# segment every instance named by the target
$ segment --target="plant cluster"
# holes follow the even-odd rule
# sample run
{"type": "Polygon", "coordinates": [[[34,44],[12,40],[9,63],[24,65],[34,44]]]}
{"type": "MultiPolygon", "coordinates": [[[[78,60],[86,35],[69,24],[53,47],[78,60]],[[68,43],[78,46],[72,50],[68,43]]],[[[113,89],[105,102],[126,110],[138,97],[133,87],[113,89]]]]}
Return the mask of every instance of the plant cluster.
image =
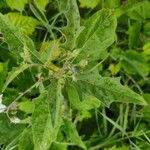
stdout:
{"type": "Polygon", "coordinates": [[[0,145],[2,150],[106,150],[150,150],[150,94],[150,83],[149,79],[150,65],[150,0],[44,0],[1,0],[0,3],[0,145]]]}

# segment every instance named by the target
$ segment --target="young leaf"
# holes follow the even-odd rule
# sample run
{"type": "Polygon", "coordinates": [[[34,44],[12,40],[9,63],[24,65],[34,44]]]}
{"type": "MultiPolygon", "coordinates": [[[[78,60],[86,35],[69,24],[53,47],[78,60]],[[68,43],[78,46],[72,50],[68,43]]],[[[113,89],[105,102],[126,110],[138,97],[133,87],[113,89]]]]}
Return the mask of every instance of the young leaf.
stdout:
{"type": "Polygon", "coordinates": [[[109,46],[114,42],[115,38],[116,20],[116,19],[113,13],[110,9],[102,9],[96,13],[86,21],[84,30],[81,32],[77,40],[77,48],[79,49],[79,53],[77,59],[77,61],[79,61],[83,59],[86,59],[88,62],[89,63],[96,60],[100,58],[100,54],[101,56],[109,46]]]}
{"type": "Polygon", "coordinates": [[[27,0],[14,0],[16,1],[12,0],[6,0],[7,5],[11,8],[14,9],[21,11],[23,11],[25,4],[29,1],[27,0]]]}
{"type": "Polygon", "coordinates": [[[114,64],[110,64],[109,68],[108,68],[111,72],[112,75],[116,75],[120,70],[121,66],[121,63],[119,63],[115,65],[114,64]]]}
{"type": "Polygon", "coordinates": [[[27,101],[23,101],[18,104],[18,109],[28,114],[29,114],[33,113],[34,109],[34,103],[33,102],[28,100],[29,101],[25,100],[27,101]]]}
{"type": "Polygon", "coordinates": [[[33,41],[27,36],[23,34],[20,30],[13,25],[8,18],[0,13],[0,31],[3,36],[5,41],[8,45],[9,49],[14,55],[17,59],[19,63],[21,61],[25,58],[23,57],[30,57],[30,55],[33,57],[27,59],[32,59],[32,61],[37,62],[41,62],[39,53],[35,49],[33,41]]]}
{"type": "Polygon", "coordinates": [[[89,112],[89,110],[98,108],[100,106],[100,102],[99,99],[98,99],[92,95],[88,95],[87,93],[81,93],[82,95],[82,101],[80,101],[79,92],[78,94],[77,88],[78,87],[76,87],[72,84],[69,85],[68,83],[67,87],[66,91],[67,90],[69,100],[72,106],[82,114],[89,114],[88,110],[89,112]]]}
{"type": "Polygon", "coordinates": [[[148,55],[150,55],[150,42],[148,43],[146,43],[143,47],[143,54],[148,55]]]}
{"type": "Polygon", "coordinates": [[[86,95],[84,92],[84,97],[82,103],[81,101],[81,105],[82,111],[87,111],[93,109],[99,108],[101,103],[102,102],[98,101],[100,100],[95,97],[91,95],[86,95]]]}
{"type": "Polygon", "coordinates": [[[22,15],[20,13],[10,12],[12,13],[7,13],[6,15],[9,19],[16,27],[21,29],[23,32],[24,33],[27,35],[31,35],[34,31],[36,26],[39,25],[39,21],[31,17],[22,15]]]}
{"type": "Polygon", "coordinates": [[[91,0],[93,1],[87,0],[79,0],[80,4],[80,7],[92,8],[92,9],[97,6],[100,1],[101,0],[91,0]]]}
{"type": "Polygon", "coordinates": [[[57,59],[60,55],[61,53],[60,48],[60,44],[59,40],[52,40],[54,41],[49,41],[43,42],[40,48],[41,56],[41,57],[43,61],[46,65],[50,65],[52,62],[53,61],[57,59]]]}
{"type": "Polygon", "coordinates": [[[82,89],[83,94],[84,92],[89,93],[89,94],[94,96],[107,106],[108,106],[113,102],[131,103],[133,103],[141,105],[146,105],[146,103],[144,99],[139,95],[131,90],[127,87],[120,84],[120,82],[118,78],[114,78],[104,77],[93,78],[87,75],[83,75],[78,78],[78,80],[79,80],[77,84],[78,84],[78,88],[79,86],[81,90],[82,89]]]}

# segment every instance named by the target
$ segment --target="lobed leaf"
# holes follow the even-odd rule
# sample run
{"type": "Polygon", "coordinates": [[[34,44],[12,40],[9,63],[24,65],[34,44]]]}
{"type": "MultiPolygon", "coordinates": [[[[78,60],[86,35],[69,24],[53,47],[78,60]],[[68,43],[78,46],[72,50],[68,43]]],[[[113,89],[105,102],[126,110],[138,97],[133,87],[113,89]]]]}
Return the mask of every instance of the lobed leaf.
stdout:
{"type": "Polygon", "coordinates": [[[13,25],[8,18],[0,13],[0,34],[1,32],[3,36],[5,41],[8,45],[9,49],[10,52],[14,54],[15,58],[16,57],[18,62],[22,61],[24,58],[24,57],[28,56],[29,58],[27,59],[31,60],[30,59],[35,62],[41,62],[39,53],[35,49],[33,41],[27,36],[23,34],[20,30],[13,25]],[[31,59],[30,57],[31,55],[31,59]]]}
{"type": "Polygon", "coordinates": [[[65,9],[65,13],[64,13],[66,17],[67,21],[67,26],[63,27],[61,30],[64,36],[65,36],[65,40],[66,40],[64,44],[63,45],[64,48],[68,50],[69,48],[69,50],[73,50],[75,47],[76,38],[77,38],[81,30],[80,23],[80,16],[76,0],[71,0],[73,1],[67,0],[68,1],[64,0],[61,0],[60,2],[61,8],[64,12],[65,9]]]}
{"type": "Polygon", "coordinates": [[[89,110],[97,108],[100,106],[100,102],[97,98],[92,95],[90,95],[86,93],[77,91],[77,86],[76,86],[72,84],[68,85],[70,84],[66,85],[67,88],[66,88],[68,96],[69,102],[70,100],[70,104],[74,107],[73,108],[80,111],[81,112],[89,111],[89,110]],[[82,96],[82,100],[81,98],[82,96]]]}
{"type": "Polygon", "coordinates": [[[132,91],[132,90],[125,86],[121,85],[119,79],[117,78],[103,77],[93,78],[87,75],[83,75],[79,77],[78,78],[79,82],[78,80],[77,84],[80,89],[82,89],[82,92],[88,93],[94,96],[98,99],[104,104],[107,106],[108,106],[113,102],[131,103],[142,105],[146,105],[146,103],[143,97],[142,97],[138,94],[132,91]]]}
{"type": "Polygon", "coordinates": [[[6,15],[9,19],[15,26],[23,31],[23,33],[25,33],[27,35],[31,35],[34,31],[36,26],[39,25],[39,21],[32,17],[21,15],[20,13],[10,12],[12,13],[7,13],[6,15]]]}
{"type": "Polygon", "coordinates": [[[110,45],[115,41],[115,37],[116,23],[116,18],[113,12],[109,9],[103,9],[97,12],[85,22],[85,27],[83,31],[80,34],[77,40],[77,48],[79,49],[79,53],[77,57],[77,61],[82,61],[80,60],[85,59],[90,63],[99,59],[110,45]]]}
{"type": "Polygon", "coordinates": [[[49,92],[42,93],[38,98],[34,99],[35,105],[35,109],[32,116],[32,128],[34,145],[34,149],[39,150],[48,150],[53,142],[56,140],[59,129],[62,124],[61,119],[61,106],[63,98],[61,93],[62,87],[62,81],[61,79],[59,80],[54,80],[52,84],[51,84],[49,88],[49,92]]]}

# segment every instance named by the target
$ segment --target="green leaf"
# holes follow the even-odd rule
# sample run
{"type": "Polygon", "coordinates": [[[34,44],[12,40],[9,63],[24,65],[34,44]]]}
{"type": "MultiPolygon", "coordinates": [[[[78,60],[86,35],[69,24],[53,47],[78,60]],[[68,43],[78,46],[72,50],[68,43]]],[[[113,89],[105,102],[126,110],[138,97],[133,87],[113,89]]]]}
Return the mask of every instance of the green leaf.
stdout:
{"type": "Polygon", "coordinates": [[[95,96],[91,95],[88,95],[84,93],[84,97],[82,103],[81,101],[81,105],[82,111],[90,111],[88,110],[99,108],[101,103],[99,100],[99,98],[98,100],[95,96]]]}
{"type": "Polygon", "coordinates": [[[78,92],[76,88],[73,84],[71,84],[69,85],[68,83],[67,87],[67,91],[69,100],[71,104],[74,108],[78,110],[82,108],[79,107],[81,107],[81,103],[78,92]]]}
{"type": "Polygon", "coordinates": [[[85,74],[85,75],[80,76],[77,78],[78,80],[77,84],[79,89],[82,90],[83,93],[89,93],[89,94],[94,96],[98,99],[104,104],[107,106],[108,106],[113,102],[131,103],[133,103],[141,105],[146,105],[146,103],[144,99],[138,94],[134,92],[127,87],[120,84],[120,82],[118,78],[100,77],[94,78],[90,75],[85,74]]]}
{"type": "Polygon", "coordinates": [[[7,75],[6,81],[2,89],[3,93],[4,92],[8,85],[22,72],[32,66],[32,64],[22,64],[24,65],[20,65],[19,67],[15,67],[8,73],[8,77],[7,75]]]}
{"type": "Polygon", "coordinates": [[[85,26],[84,30],[81,32],[77,40],[77,48],[79,49],[79,53],[77,57],[77,60],[78,62],[82,60],[82,59],[86,59],[88,63],[92,63],[90,62],[95,61],[101,58],[101,56],[110,45],[114,42],[115,38],[116,20],[116,19],[112,11],[108,9],[102,9],[94,14],[94,15],[87,20],[84,26],[85,26]]]}
{"type": "Polygon", "coordinates": [[[31,101],[29,101],[25,100],[27,101],[23,101],[18,104],[18,109],[28,114],[33,113],[34,109],[34,103],[31,101]]]}
{"type": "Polygon", "coordinates": [[[62,81],[61,79],[59,80],[54,80],[51,84],[49,88],[49,92],[42,93],[38,98],[34,99],[35,105],[35,109],[32,116],[32,130],[33,134],[34,148],[37,150],[48,150],[52,143],[53,142],[56,140],[59,129],[62,124],[61,119],[61,107],[63,98],[61,93],[62,87],[62,81]]]}
{"type": "Polygon", "coordinates": [[[62,113],[61,110],[63,102],[63,99],[62,90],[64,82],[63,79],[60,78],[57,82],[57,80],[53,80],[48,88],[48,90],[49,96],[48,94],[49,100],[49,104],[50,110],[52,121],[53,126],[55,130],[55,132],[59,132],[58,131],[62,123],[61,116],[62,118],[61,113],[62,113]]]}
{"type": "Polygon", "coordinates": [[[149,113],[150,115],[150,94],[144,94],[144,97],[148,105],[143,108],[143,118],[148,121],[149,121],[150,117],[149,113]]]}
{"type": "Polygon", "coordinates": [[[92,8],[92,9],[97,6],[100,1],[101,0],[79,0],[80,4],[80,7],[92,8]]]}
{"type": "Polygon", "coordinates": [[[63,47],[68,50],[68,49],[71,50],[75,48],[75,45],[76,39],[78,36],[81,30],[80,23],[80,16],[76,0],[71,0],[73,1],[67,0],[68,1],[64,0],[60,0],[60,7],[61,5],[60,11],[64,11],[65,9],[65,14],[67,21],[67,26],[62,28],[61,30],[63,34],[64,35],[66,40],[64,44],[63,43],[63,47]]]}
{"type": "Polygon", "coordinates": [[[87,149],[85,145],[81,139],[75,126],[70,120],[66,119],[65,121],[64,119],[64,127],[67,137],[69,137],[70,141],[82,148],[85,149],[87,149]]]}
{"type": "Polygon", "coordinates": [[[94,109],[99,108],[101,103],[100,100],[95,97],[96,96],[91,95],[85,91],[86,92],[78,92],[83,90],[82,89],[78,89],[78,84],[74,83],[69,83],[65,86],[68,88],[66,88],[68,96],[69,102],[70,100],[71,107],[79,112],[78,114],[78,118],[81,122],[84,119],[90,118],[91,117],[90,110],[94,109]]]}
{"type": "Polygon", "coordinates": [[[18,90],[15,88],[7,88],[4,93],[4,95],[6,91],[7,95],[8,96],[4,96],[3,99],[4,104],[9,105],[19,94],[18,90]]]}
{"type": "Polygon", "coordinates": [[[115,8],[116,8],[120,6],[120,0],[105,0],[104,3],[104,7],[107,8],[112,8],[110,9],[115,8]]]}
{"type": "Polygon", "coordinates": [[[34,2],[39,9],[43,11],[45,11],[46,4],[47,5],[49,2],[49,0],[34,0],[34,2]]]}
{"type": "Polygon", "coordinates": [[[7,6],[6,0],[1,0],[0,3],[0,10],[2,8],[6,8],[7,6]]]}
{"type": "Polygon", "coordinates": [[[53,150],[67,150],[67,143],[54,142],[51,147],[50,149],[53,150]]]}
{"type": "Polygon", "coordinates": [[[5,114],[0,114],[0,145],[5,144],[5,145],[9,144],[16,138],[21,134],[24,128],[24,125],[14,124],[13,124],[10,122],[5,114]]]}
{"type": "Polygon", "coordinates": [[[149,22],[145,24],[144,27],[144,34],[147,34],[145,35],[150,36],[150,22],[149,22]]]}
{"type": "Polygon", "coordinates": [[[121,66],[121,63],[119,63],[115,65],[114,64],[110,64],[109,69],[110,70],[112,75],[116,75],[120,70],[121,66]]]}
{"type": "Polygon", "coordinates": [[[42,59],[45,64],[49,66],[52,65],[52,61],[56,60],[60,55],[61,54],[60,45],[60,41],[58,40],[52,40],[54,41],[49,41],[43,42],[40,48],[41,56],[42,59]]]}
{"type": "Polygon", "coordinates": [[[130,18],[138,21],[142,21],[147,18],[150,18],[150,12],[149,10],[150,6],[150,2],[146,0],[142,0],[144,1],[133,3],[133,4],[128,6],[126,10],[128,15],[130,18]]]}
{"type": "Polygon", "coordinates": [[[16,27],[21,29],[23,32],[24,33],[27,35],[31,35],[34,31],[36,26],[39,25],[39,21],[33,18],[28,16],[24,16],[19,13],[11,12],[12,13],[7,13],[6,15],[9,19],[16,27]]]}
{"type": "Polygon", "coordinates": [[[1,61],[5,62],[8,61],[9,63],[10,68],[14,66],[15,64],[16,66],[16,59],[15,58],[10,52],[3,49],[1,49],[0,52],[0,57],[1,61]]]}
{"type": "Polygon", "coordinates": [[[14,0],[16,1],[12,0],[6,0],[7,4],[10,8],[15,9],[21,11],[25,10],[24,9],[25,4],[29,1],[27,0],[14,0]]]}
{"type": "Polygon", "coordinates": [[[4,62],[6,63],[0,63],[0,94],[2,91],[2,87],[4,86],[5,78],[7,74],[8,64],[8,62],[4,62]]]}
{"type": "Polygon", "coordinates": [[[23,130],[25,131],[22,132],[20,139],[19,137],[19,143],[18,150],[29,150],[30,148],[30,150],[34,148],[32,136],[32,133],[31,128],[27,128],[23,130]]]}
{"type": "Polygon", "coordinates": [[[35,49],[33,41],[27,36],[23,34],[20,30],[13,25],[8,18],[0,13],[0,31],[3,36],[5,41],[8,45],[9,49],[14,55],[17,58],[18,62],[23,60],[31,62],[31,60],[35,62],[41,62],[39,53],[35,49]],[[31,56],[33,57],[30,57],[31,56]]]}
{"type": "MultiPolygon", "coordinates": [[[[55,111],[54,112],[50,112],[54,114],[55,112],[54,119],[54,126],[57,131],[58,129],[61,125],[61,108],[63,100],[62,89],[64,84],[64,80],[60,78],[57,82],[56,91],[55,90],[56,94],[55,107],[55,111]]],[[[51,96],[51,95],[52,94],[48,95],[51,96]]]]}
{"type": "Polygon", "coordinates": [[[32,116],[32,131],[33,135],[34,149],[39,150],[48,150],[50,146],[54,139],[54,138],[52,134],[54,132],[53,130],[51,118],[50,110],[48,102],[48,95],[46,91],[45,93],[41,94],[38,98],[34,99],[35,105],[35,109],[32,116]]]}
{"type": "Polygon", "coordinates": [[[150,42],[148,43],[146,43],[143,47],[143,54],[148,55],[150,55],[150,42]]]}
{"type": "Polygon", "coordinates": [[[122,60],[121,62],[122,66],[127,73],[132,74],[138,74],[142,77],[145,78],[149,73],[149,67],[147,63],[147,58],[144,54],[140,53],[137,52],[132,50],[128,50],[128,52],[127,50],[123,56],[122,55],[122,60]]]}
{"type": "Polygon", "coordinates": [[[129,47],[132,48],[138,46],[139,46],[140,42],[140,38],[139,40],[140,35],[141,25],[142,25],[141,22],[137,22],[139,21],[136,22],[130,26],[129,27],[128,31],[129,39],[129,47]]]}
{"type": "Polygon", "coordinates": [[[130,149],[126,146],[118,147],[116,147],[116,145],[106,150],[128,150],[130,149]]]}

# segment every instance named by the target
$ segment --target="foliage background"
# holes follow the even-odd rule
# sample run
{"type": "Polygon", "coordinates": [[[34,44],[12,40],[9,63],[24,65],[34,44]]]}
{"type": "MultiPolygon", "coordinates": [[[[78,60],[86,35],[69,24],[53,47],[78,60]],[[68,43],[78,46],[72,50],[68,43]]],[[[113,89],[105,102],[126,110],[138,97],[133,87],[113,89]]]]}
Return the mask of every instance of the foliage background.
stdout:
{"type": "Polygon", "coordinates": [[[0,141],[1,149],[8,150],[68,150],[82,149],[95,150],[144,150],[150,150],[150,126],[149,122],[150,116],[150,83],[149,79],[150,63],[150,0],[144,0],[60,0],[1,0],[0,3],[0,99],[0,141]]]}

